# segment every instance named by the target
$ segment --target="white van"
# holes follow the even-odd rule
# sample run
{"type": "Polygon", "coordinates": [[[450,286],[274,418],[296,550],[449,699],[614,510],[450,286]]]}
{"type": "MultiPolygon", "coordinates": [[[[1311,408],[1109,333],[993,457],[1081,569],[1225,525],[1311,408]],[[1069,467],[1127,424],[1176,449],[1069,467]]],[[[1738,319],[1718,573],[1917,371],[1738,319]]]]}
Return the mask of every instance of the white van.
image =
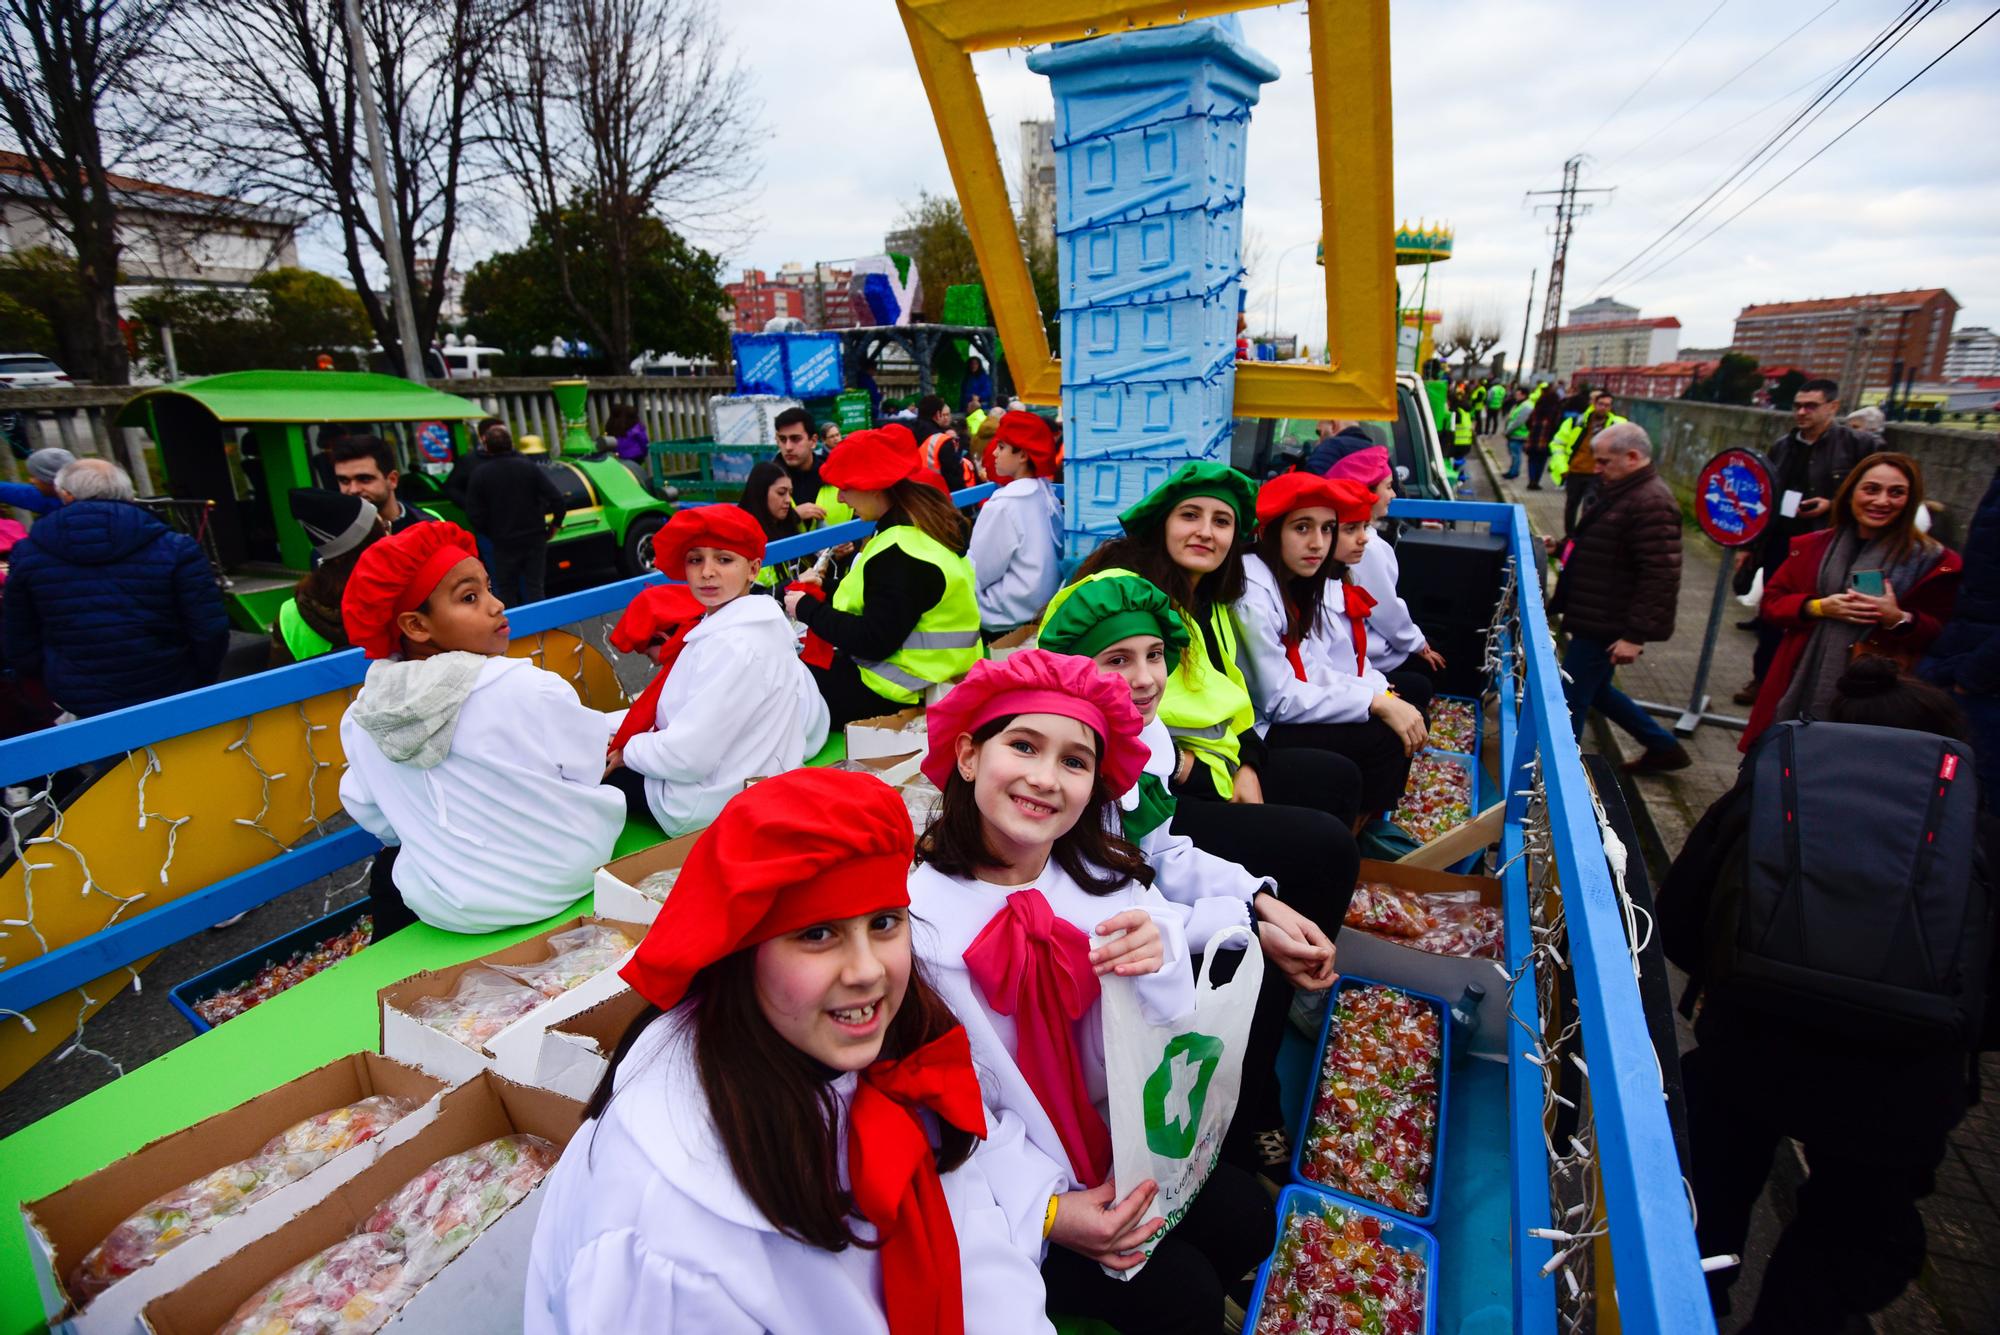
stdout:
{"type": "Polygon", "coordinates": [[[440,351],[450,379],[490,378],[493,374],[492,363],[494,358],[504,355],[502,349],[470,344],[455,346],[445,346],[440,351]]]}

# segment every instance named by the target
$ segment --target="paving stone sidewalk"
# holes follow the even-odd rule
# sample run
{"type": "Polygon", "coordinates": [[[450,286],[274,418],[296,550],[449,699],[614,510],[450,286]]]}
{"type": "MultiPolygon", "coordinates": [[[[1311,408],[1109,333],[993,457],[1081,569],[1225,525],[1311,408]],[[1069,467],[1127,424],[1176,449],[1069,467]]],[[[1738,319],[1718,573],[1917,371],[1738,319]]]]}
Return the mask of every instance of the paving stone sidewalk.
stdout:
{"type": "MultiPolygon", "coordinates": [[[[1881,1335],[2000,1335],[2000,1106],[2000,1054],[1987,1053],[1981,1067],[1986,1096],[1953,1132],[1935,1193],[1921,1204],[1929,1238],[1929,1257],[1920,1279],[1870,1323],[1881,1335]]],[[[1658,844],[1646,850],[1656,881],[1703,812],[1733,784],[1738,769],[1737,730],[1704,722],[1684,743],[1695,763],[1686,770],[1625,781],[1626,799],[1644,836],[1658,844]]],[[[1689,700],[1721,557],[1720,550],[1689,524],[1684,543],[1684,565],[1674,638],[1648,647],[1638,663],[1618,671],[1618,685],[1638,701],[1684,707],[1689,700]]],[[[1527,491],[1525,477],[1507,481],[1505,440],[1482,438],[1474,484],[1482,494],[1525,505],[1536,533],[1560,532],[1564,492],[1544,481],[1542,491],[1527,491]]],[[[1735,625],[1751,615],[1731,598],[1725,608],[1708,683],[1709,712],[1744,718],[1748,708],[1731,703],[1731,695],[1748,680],[1755,635],[1735,625]]],[[[1739,1315],[1754,1304],[1755,1286],[1782,1223],[1793,1214],[1792,1194],[1804,1168],[1796,1156],[1781,1165],[1752,1230],[1744,1276],[1733,1293],[1739,1315]]],[[[1598,718],[1585,735],[1585,750],[1638,755],[1637,743],[1598,718]]],[[[1725,1335],[1740,1324],[1740,1318],[1722,1323],[1725,1335]]],[[[1683,1050],[1693,1042],[1683,1026],[1683,1050]]]]}

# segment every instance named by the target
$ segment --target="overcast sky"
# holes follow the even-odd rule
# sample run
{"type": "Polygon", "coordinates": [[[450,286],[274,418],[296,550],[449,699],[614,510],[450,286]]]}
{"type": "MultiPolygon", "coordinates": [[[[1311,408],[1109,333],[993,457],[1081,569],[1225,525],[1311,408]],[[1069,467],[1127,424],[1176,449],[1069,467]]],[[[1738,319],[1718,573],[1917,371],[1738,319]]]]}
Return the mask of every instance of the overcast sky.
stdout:
{"type": "MultiPolygon", "coordinates": [[[[1645,270],[1683,245],[1678,237],[1606,283],[1602,281],[1666,230],[1904,11],[1890,0],[1714,0],[1615,7],[1567,0],[1511,0],[1504,5],[1398,0],[1391,11],[1397,217],[1449,220],[1457,229],[1455,259],[1433,271],[1433,307],[1486,306],[1505,328],[1510,358],[1518,346],[1531,269],[1538,271],[1536,324],[1550,256],[1549,218],[1531,211],[1524,192],[1558,186],[1566,156],[1586,151],[1585,186],[1616,186],[1575,229],[1563,307],[1609,293],[1653,316],[1678,315],[1686,346],[1726,344],[1736,311],[1747,303],[1943,285],[1963,306],[1958,325],[2000,322],[2000,21],[1996,20],[1763,202],[1657,274],[1645,270]]],[[[735,270],[876,253],[905,202],[952,188],[934,125],[891,0],[730,0],[718,8],[756,80],[768,133],[750,227],[700,238],[735,270]]],[[[1311,261],[1317,226],[1311,97],[1302,4],[1245,14],[1245,36],[1281,68],[1250,123],[1246,226],[1263,255],[1251,280],[1252,328],[1265,326],[1275,278],[1279,328],[1324,328],[1323,299],[1311,261]]],[[[1986,0],[1945,4],[1685,238],[1698,237],[1817,150],[1990,13],[1986,0]]],[[[1019,120],[1052,113],[1046,82],[1014,51],[985,53],[975,60],[1004,164],[1017,173],[1019,120]]]]}

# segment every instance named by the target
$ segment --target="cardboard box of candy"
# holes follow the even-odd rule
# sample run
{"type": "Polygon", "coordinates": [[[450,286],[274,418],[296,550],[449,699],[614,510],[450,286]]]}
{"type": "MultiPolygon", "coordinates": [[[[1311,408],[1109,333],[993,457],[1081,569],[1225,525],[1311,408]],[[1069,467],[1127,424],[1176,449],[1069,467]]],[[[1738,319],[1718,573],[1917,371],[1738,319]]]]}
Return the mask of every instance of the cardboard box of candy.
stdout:
{"type": "Polygon", "coordinates": [[[587,1102],[607,1069],[610,1057],[627,1028],[643,1012],[646,1003],[640,995],[625,985],[590,1005],[523,1039],[532,1038],[532,1051],[525,1047],[517,1059],[502,1063],[508,1076],[532,1087],[548,1089],[587,1102]]]}
{"type": "Polygon", "coordinates": [[[594,877],[593,911],[598,917],[648,926],[658,915],[687,856],[701,832],[696,831],[616,859],[599,868],[594,877]]]}
{"type": "Polygon", "coordinates": [[[1504,900],[1502,883],[1493,877],[1461,874],[1363,858],[1357,877],[1357,888],[1337,943],[1340,970],[1457,1001],[1475,984],[1484,992],[1469,1050],[1477,1055],[1496,1056],[1506,1053],[1507,975],[1504,959],[1504,900]]]}
{"type": "Polygon", "coordinates": [[[335,1318],[410,1335],[440,1331],[520,1331],[524,1273],[547,1172],[580,1125],[582,1106],[550,1091],[525,1088],[488,1073],[444,1095],[435,1120],[296,1218],[247,1242],[210,1269],[145,1305],[141,1318],[151,1335],[270,1335],[326,1329],[335,1318]]]}
{"type": "Polygon", "coordinates": [[[844,729],[846,756],[849,760],[862,760],[893,756],[920,754],[928,748],[928,737],[923,706],[912,706],[893,714],[850,722],[844,729]]]}
{"type": "Polygon", "coordinates": [[[188,1280],[247,1242],[306,1210],[434,1119],[446,1084],[429,1074],[373,1053],[350,1054],[162,1139],[50,1195],[22,1204],[21,1213],[46,1315],[56,1329],[81,1335],[124,1335],[138,1329],[138,1314],[146,1302],[188,1280]]]}
{"type": "Polygon", "coordinates": [[[380,990],[382,1052],[453,1083],[469,1080],[490,1067],[512,1075],[518,1068],[500,1062],[521,1060],[532,1036],[622,987],[614,972],[646,933],[640,924],[594,916],[574,919],[484,957],[441,970],[426,970],[380,990]]]}

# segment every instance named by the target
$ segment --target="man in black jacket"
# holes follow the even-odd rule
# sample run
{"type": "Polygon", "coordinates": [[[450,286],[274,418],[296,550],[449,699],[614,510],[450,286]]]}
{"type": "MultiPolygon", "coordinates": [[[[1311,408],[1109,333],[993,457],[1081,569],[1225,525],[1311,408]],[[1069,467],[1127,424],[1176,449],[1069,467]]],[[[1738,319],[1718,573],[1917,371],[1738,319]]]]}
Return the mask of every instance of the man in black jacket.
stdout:
{"type": "Polygon", "coordinates": [[[489,456],[471,477],[467,487],[466,515],[475,534],[489,543],[492,555],[489,576],[495,592],[509,608],[544,597],[547,549],[551,536],[560,528],[567,508],[566,500],[541,463],[515,452],[510,434],[496,426],[485,438],[489,456]]]}
{"type": "MultiPolygon", "coordinates": [[[[1823,527],[1831,499],[1852,467],[1875,448],[1873,438],[1839,423],[1838,384],[1830,379],[1811,379],[1798,388],[1794,400],[1795,427],[1775,443],[1768,454],[1777,499],[1770,521],[1758,542],[1740,550],[1734,560],[1747,592],[1748,570],[1753,563],[1762,570],[1766,585],[1786,559],[1793,539],[1823,527]]],[[[1751,705],[1783,637],[1783,631],[1760,620],[1757,626],[1758,644],[1753,660],[1753,678],[1732,697],[1738,704],[1751,705]]]]}

